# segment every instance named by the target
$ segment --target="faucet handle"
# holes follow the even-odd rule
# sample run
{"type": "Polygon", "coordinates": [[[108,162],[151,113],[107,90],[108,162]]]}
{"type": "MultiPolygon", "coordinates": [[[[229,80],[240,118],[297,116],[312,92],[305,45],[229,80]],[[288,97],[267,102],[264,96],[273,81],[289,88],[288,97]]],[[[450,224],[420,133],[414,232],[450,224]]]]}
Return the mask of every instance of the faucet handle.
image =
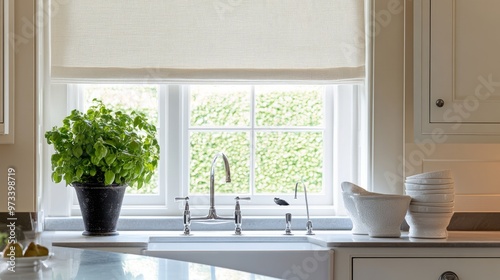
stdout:
{"type": "Polygon", "coordinates": [[[234,215],[235,229],[235,235],[241,235],[242,227],[241,229],[242,221],[242,217],[241,210],[239,202],[241,200],[251,200],[251,198],[249,197],[242,197],[236,196],[238,197],[235,197],[236,202],[234,215]]]}
{"type": "Polygon", "coordinates": [[[184,235],[190,235],[190,231],[191,217],[189,205],[189,197],[187,196],[185,197],[177,197],[176,196],[175,201],[185,201],[183,216],[184,231],[184,235]]]}
{"type": "Polygon", "coordinates": [[[190,210],[189,205],[189,197],[187,196],[185,197],[175,197],[175,201],[185,201],[184,208],[185,211],[189,211],[190,210]]]}

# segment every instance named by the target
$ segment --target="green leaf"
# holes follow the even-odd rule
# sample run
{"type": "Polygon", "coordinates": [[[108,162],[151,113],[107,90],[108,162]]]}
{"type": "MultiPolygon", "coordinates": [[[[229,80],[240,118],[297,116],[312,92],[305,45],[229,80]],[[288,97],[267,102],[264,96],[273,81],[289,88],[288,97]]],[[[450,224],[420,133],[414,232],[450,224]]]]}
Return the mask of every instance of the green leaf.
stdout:
{"type": "Polygon", "coordinates": [[[74,146],[72,150],[73,154],[76,158],[80,158],[83,153],[83,151],[81,147],[82,146],[74,146]]]}
{"type": "Polygon", "coordinates": [[[56,183],[60,183],[62,180],[62,176],[55,172],[53,172],[52,175],[52,180],[56,183]]]}
{"type": "Polygon", "coordinates": [[[123,167],[123,169],[128,170],[132,169],[134,165],[133,162],[127,162],[123,167]]]}
{"type": "Polygon", "coordinates": [[[69,172],[68,172],[64,175],[64,179],[67,185],[71,184],[73,181],[73,174],[69,172]]]}
{"type": "Polygon", "coordinates": [[[116,157],[116,155],[114,154],[109,153],[105,158],[105,162],[109,165],[110,165],[115,161],[116,157]]]}
{"type": "Polygon", "coordinates": [[[115,178],[115,173],[113,171],[109,170],[108,169],[105,173],[105,185],[109,185],[113,183],[115,178]]]}
{"type": "Polygon", "coordinates": [[[76,174],[77,180],[79,180],[83,174],[84,172],[82,168],[78,168],[76,174]]]}
{"type": "Polygon", "coordinates": [[[53,154],[51,157],[51,161],[52,165],[58,164],[57,163],[61,157],[61,155],[57,153],[53,154]]]}

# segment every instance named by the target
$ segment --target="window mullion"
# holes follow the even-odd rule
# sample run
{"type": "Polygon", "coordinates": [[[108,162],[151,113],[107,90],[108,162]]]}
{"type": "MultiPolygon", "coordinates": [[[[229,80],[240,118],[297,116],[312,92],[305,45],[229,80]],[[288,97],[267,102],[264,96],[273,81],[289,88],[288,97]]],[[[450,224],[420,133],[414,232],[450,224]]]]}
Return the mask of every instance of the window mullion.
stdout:
{"type": "Polygon", "coordinates": [[[251,124],[250,135],[250,189],[250,193],[251,195],[255,195],[255,156],[256,146],[255,123],[255,86],[253,85],[251,86],[250,111],[251,124]]]}

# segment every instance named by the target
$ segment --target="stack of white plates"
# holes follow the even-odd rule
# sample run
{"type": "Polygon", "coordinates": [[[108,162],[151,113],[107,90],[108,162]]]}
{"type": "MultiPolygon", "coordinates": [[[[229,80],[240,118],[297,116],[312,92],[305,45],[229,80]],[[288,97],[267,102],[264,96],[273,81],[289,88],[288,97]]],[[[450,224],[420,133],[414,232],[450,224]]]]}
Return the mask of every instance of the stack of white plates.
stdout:
{"type": "Polygon", "coordinates": [[[447,228],[453,214],[454,202],[454,182],[451,170],[441,170],[443,171],[428,172],[407,177],[405,183],[406,194],[412,197],[409,208],[406,216],[406,220],[410,227],[409,236],[417,238],[447,238],[447,228]]]}

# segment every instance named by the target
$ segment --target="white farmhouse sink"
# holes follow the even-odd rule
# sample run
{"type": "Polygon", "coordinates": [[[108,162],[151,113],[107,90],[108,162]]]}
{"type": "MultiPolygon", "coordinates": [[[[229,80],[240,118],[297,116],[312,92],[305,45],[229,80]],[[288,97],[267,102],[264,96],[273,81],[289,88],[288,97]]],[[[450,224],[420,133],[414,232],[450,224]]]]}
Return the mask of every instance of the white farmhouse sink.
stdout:
{"type": "Polygon", "coordinates": [[[199,263],[239,270],[284,279],[332,279],[333,271],[333,251],[329,249],[308,242],[306,236],[250,236],[176,236],[150,237],[148,247],[144,252],[145,255],[199,263]]]}

